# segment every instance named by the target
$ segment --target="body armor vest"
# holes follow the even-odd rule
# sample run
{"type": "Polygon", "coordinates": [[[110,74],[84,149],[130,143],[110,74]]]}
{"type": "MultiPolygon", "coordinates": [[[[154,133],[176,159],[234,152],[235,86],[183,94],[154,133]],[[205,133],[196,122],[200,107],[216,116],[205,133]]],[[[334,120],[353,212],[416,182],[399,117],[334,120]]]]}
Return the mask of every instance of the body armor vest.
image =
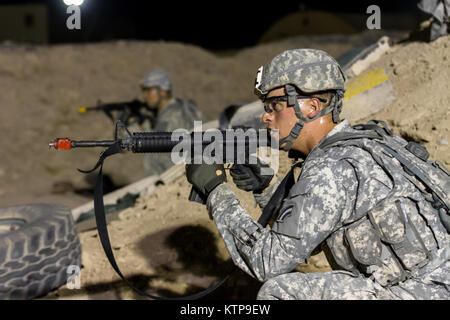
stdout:
{"type": "Polygon", "coordinates": [[[450,258],[450,252],[448,234],[448,203],[450,178],[447,172],[438,165],[427,160],[427,152],[423,147],[413,142],[408,143],[385,128],[370,123],[366,127],[359,125],[359,129],[371,129],[383,139],[364,138],[348,139],[344,136],[360,133],[344,133],[339,137],[331,136],[329,141],[324,141],[319,148],[326,150],[340,146],[356,146],[368,152],[372,157],[385,171],[393,182],[393,187],[389,195],[360,218],[334,232],[326,241],[336,263],[343,268],[357,274],[361,273],[371,277],[383,286],[389,286],[433,270],[450,258]]]}

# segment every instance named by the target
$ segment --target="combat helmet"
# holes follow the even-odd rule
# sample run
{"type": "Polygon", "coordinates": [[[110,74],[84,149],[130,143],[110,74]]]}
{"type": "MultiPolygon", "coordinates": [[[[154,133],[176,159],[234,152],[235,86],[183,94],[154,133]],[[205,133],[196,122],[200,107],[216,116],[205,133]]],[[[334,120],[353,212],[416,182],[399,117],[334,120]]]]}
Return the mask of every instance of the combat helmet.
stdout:
{"type": "Polygon", "coordinates": [[[157,70],[147,73],[140,83],[140,85],[142,89],[152,87],[156,87],[162,89],[160,90],[172,91],[172,82],[168,73],[164,71],[160,70],[157,70]]]}
{"type": "Polygon", "coordinates": [[[337,62],[324,51],[315,49],[296,49],[285,51],[274,58],[265,66],[261,66],[258,71],[255,81],[255,94],[263,101],[269,91],[280,87],[284,87],[288,98],[287,102],[289,106],[293,106],[297,117],[299,119],[291,131],[289,136],[280,140],[280,146],[286,142],[282,149],[288,151],[299,135],[305,123],[310,122],[331,112],[335,123],[339,122],[339,114],[342,109],[342,100],[345,90],[345,76],[341,68],[337,62]],[[297,99],[298,92],[295,89],[307,94],[332,90],[335,93],[327,107],[322,110],[313,118],[307,119],[302,115],[297,99]]]}

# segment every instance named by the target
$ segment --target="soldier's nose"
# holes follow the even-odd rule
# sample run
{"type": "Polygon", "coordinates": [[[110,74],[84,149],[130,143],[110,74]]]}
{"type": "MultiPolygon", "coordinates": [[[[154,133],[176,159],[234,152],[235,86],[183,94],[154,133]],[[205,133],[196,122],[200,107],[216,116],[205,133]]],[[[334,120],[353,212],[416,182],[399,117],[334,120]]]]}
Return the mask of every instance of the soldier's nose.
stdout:
{"type": "Polygon", "coordinates": [[[272,117],[270,113],[264,112],[264,113],[262,117],[262,122],[267,123],[268,123],[272,121],[272,117]]]}

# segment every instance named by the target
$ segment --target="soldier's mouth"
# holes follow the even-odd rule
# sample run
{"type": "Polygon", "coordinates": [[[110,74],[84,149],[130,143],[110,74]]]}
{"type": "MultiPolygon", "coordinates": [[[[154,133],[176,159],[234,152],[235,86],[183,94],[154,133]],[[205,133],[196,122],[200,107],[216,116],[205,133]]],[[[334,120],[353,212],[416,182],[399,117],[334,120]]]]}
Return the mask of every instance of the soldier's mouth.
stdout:
{"type": "Polygon", "coordinates": [[[270,136],[274,137],[272,138],[277,138],[278,140],[279,136],[279,130],[277,129],[266,127],[268,128],[266,128],[270,136]]]}

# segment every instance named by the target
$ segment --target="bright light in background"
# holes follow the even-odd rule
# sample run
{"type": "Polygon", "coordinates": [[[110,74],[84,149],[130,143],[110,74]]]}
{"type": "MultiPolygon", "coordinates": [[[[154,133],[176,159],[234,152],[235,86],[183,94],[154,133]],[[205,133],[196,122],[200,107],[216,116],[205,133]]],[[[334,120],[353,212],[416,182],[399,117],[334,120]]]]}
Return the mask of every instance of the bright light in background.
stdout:
{"type": "Polygon", "coordinates": [[[83,0],[63,0],[64,4],[66,4],[68,6],[74,5],[79,6],[85,1],[83,0]]]}

